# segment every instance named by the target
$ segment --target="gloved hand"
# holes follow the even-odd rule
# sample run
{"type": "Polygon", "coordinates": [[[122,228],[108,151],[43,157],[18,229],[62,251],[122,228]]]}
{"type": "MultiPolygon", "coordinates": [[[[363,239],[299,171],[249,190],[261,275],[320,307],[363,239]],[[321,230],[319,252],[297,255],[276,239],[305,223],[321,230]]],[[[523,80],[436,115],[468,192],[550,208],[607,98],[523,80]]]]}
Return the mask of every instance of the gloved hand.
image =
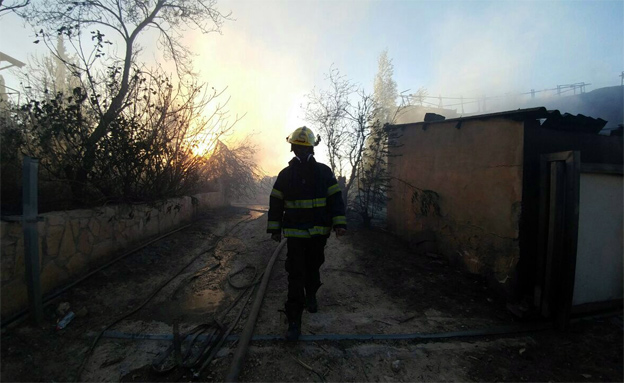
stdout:
{"type": "Polygon", "coordinates": [[[335,230],[337,238],[338,237],[342,236],[346,234],[346,229],[342,228],[336,228],[335,230]]]}
{"type": "Polygon", "coordinates": [[[275,233],[271,235],[271,239],[272,239],[277,242],[280,242],[281,240],[281,233],[275,233]]]}

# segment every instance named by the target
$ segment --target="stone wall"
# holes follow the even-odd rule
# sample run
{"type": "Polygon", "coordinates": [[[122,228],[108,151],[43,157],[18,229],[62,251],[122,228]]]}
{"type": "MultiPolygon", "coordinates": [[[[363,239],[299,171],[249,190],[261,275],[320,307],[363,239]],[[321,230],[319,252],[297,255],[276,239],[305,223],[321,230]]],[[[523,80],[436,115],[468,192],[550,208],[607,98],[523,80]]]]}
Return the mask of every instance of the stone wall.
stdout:
{"type": "MultiPolygon", "coordinates": [[[[222,192],[212,192],[150,204],[109,206],[86,210],[63,211],[40,214],[42,221],[37,223],[41,274],[42,291],[44,295],[62,287],[138,245],[192,221],[197,214],[208,209],[227,205],[226,198],[222,192]]],[[[1,273],[1,314],[4,319],[26,307],[28,302],[27,289],[25,280],[24,243],[22,223],[18,221],[0,221],[1,235],[0,241],[1,251],[0,269],[1,273]]]]}

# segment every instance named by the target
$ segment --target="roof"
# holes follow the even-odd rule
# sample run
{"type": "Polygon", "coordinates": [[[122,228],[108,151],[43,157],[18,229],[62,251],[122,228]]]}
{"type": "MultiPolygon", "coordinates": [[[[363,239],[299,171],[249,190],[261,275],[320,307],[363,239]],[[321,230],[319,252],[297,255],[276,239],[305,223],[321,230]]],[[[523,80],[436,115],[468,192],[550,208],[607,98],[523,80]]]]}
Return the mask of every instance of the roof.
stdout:
{"type": "Polygon", "coordinates": [[[573,132],[598,134],[602,128],[606,125],[607,121],[599,118],[597,119],[580,114],[575,116],[567,113],[562,114],[557,110],[548,111],[544,106],[535,108],[519,109],[516,110],[485,114],[467,116],[436,121],[409,123],[393,125],[389,125],[389,128],[398,127],[404,127],[412,125],[417,125],[428,126],[441,123],[456,122],[459,124],[464,121],[473,120],[486,120],[496,118],[500,118],[511,119],[516,121],[541,120],[541,126],[546,129],[569,131],[573,132]]]}

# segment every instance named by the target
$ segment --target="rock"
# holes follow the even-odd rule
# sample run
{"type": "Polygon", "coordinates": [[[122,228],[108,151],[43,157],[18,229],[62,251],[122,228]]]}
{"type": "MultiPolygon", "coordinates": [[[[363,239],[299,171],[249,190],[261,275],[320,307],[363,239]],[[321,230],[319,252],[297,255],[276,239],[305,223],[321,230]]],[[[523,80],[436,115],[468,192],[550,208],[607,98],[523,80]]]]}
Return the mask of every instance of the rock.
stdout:
{"type": "Polygon", "coordinates": [[[399,360],[394,360],[396,361],[392,362],[392,370],[396,373],[400,371],[401,369],[401,361],[399,360]]]}
{"type": "Polygon", "coordinates": [[[430,252],[427,252],[426,255],[427,257],[435,260],[439,260],[442,259],[442,256],[438,254],[430,252]]]}
{"type": "Polygon", "coordinates": [[[57,316],[62,317],[64,317],[71,307],[69,302],[62,302],[57,306],[56,311],[57,316]]]}
{"type": "Polygon", "coordinates": [[[76,316],[81,317],[83,317],[87,315],[88,314],[88,310],[85,305],[82,308],[77,311],[76,312],[76,316]]]}
{"type": "Polygon", "coordinates": [[[214,360],[221,358],[228,356],[228,355],[231,351],[230,348],[226,347],[225,347],[221,349],[220,349],[215,356],[216,359],[214,360]]]}

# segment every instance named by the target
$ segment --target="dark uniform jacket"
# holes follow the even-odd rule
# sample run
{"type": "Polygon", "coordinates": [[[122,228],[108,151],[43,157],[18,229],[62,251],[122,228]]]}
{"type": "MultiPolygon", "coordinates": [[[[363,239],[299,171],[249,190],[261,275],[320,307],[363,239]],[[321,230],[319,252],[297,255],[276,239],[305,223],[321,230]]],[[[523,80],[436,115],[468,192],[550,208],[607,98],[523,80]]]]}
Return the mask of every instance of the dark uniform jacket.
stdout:
{"type": "Polygon", "coordinates": [[[332,228],[346,228],[345,208],[340,188],[330,168],[323,164],[315,162],[314,157],[310,155],[307,161],[303,162],[296,157],[289,162],[289,166],[282,170],[279,174],[271,193],[267,232],[272,233],[279,233],[283,230],[285,238],[309,238],[317,236],[329,237],[332,228]]]}

